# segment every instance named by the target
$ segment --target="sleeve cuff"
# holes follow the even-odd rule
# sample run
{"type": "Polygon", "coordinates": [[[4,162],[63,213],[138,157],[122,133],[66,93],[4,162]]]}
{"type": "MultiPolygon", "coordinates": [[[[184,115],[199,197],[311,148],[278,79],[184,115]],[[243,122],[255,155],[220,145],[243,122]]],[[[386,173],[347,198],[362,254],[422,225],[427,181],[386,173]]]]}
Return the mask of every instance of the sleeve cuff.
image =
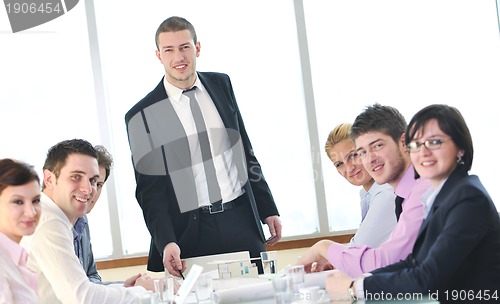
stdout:
{"type": "Polygon", "coordinates": [[[364,278],[372,276],[372,274],[370,273],[366,273],[361,276],[363,277],[355,281],[355,288],[358,301],[359,300],[365,300],[364,293],[364,278]]]}

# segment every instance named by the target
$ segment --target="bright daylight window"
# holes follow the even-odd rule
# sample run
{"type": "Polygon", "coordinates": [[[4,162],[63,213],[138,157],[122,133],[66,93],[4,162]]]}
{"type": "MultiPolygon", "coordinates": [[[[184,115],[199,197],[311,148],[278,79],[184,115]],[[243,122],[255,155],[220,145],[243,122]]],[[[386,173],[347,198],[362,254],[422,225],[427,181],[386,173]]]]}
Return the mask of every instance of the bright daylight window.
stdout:
{"type": "MultiPolygon", "coordinates": [[[[340,122],[352,122],[365,106],[377,102],[397,107],[409,122],[413,114],[425,106],[434,103],[444,103],[457,107],[464,116],[471,130],[474,141],[474,161],[471,173],[478,174],[495,202],[500,207],[500,194],[496,182],[496,173],[491,169],[491,151],[497,151],[500,144],[484,136],[494,130],[500,130],[500,123],[495,112],[485,110],[500,99],[500,90],[498,90],[500,62],[500,46],[499,31],[495,1],[457,1],[453,0],[409,1],[388,0],[382,1],[330,1],[304,0],[311,63],[318,123],[319,138],[324,140],[332,128],[340,122]],[[328,23],[325,30],[325,19],[328,23]]],[[[353,212],[359,215],[359,205],[356,201],[358,190],[341,178],[322,150],[324,176],[330,226],[334,231],[349,227],[353,212]],[[346,201],[338,203],[344,197],[350,197],[346,201]],[[351,210],[344,207],[350,204],[351,210]]]]}
{"type": "MultiPolygon", "coordinates": [[[[34,28],[13,34],[5,10],[0,9],[0,64],[2,71],[0,75],[0,97],[2,108],[0,112],[0,120],[2,132],[2,142],[0,150],[0,158],[8,157],[23,160],[35,166],[41,178],[43,165],[48,149],[56,143],[67,139],[82,138],[94,143],[100,143],[100,129],[97,112],[88,43],[87,24],[84,4],[82,3],[62,16],[34,28]]],[[[92,213],[93,217],[100,218],[93,229],[92,239],[100,256],[109,256],[113,252],[106,195],[104,193],[92,213]]]]}

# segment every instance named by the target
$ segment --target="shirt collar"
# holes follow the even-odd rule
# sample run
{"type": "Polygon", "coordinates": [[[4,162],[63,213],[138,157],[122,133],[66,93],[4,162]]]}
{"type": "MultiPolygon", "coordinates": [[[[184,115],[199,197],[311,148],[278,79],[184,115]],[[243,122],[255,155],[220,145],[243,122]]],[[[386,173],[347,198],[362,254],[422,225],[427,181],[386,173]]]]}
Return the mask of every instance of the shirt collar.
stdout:
{"type": "MultiPolygon", "coordinates": [[[[367,192],[362,186],[359,192],[361,200],[362,199],[363,199],[369,195],[370,194],[368,190],[367,192]]],[[[371,190],[371,189],[373,186],[369,189],[371,190]]]]}
{"type": "Polygon", "coordinates": [[[22,266],[26,265],[28,255],[27,254],[26,250],[17,243],[4,234],[0,232],[0,247],[4,248],[5,250],[8,254],[13,262],[17,265],[22,266]]]}
{"type": "MultiPolygon", "coordinates": [[[[41,194],[41,200],[42,210],[50,210],[55,215],[63,221],[67,228],[69,230],[73,228],[73,226],[66,215],[60,207],[47,195],[43,192],[41,194]]],[[[42,212],[41,215],[42,219],[44,216],[44,214],[50,214],[50,212],[42,212]]]]}
{"type": "Polygon", "coordinates": [[[431,187],[430,188],[427,192],[422,195],[421,200],[421,201],[424,205],[424,217],[426,218],[431,208],[432,207],[437,196],[441,190],[445,183],[448,178],[446,178],[442,183],[435,188],[431,187]]]}
{"type": "MultiPolygon", "coordinates": [[[[166,77],[165,76],[163,82],[168,97],[178,103],[184,90],[177,87],[173,85],[167,81],[166,77]]],[[[197,76],[195,81],[192,87],[195,86],[200,90],[203,91],[205,90],[198,76],[197,76]]]]}
{"type": "Polygon", "coordinates": [[[394,191],[396,195],[401,197],[405,199],[407,199],[411,193],[416,181],[415,176],[415,171],[413,165],[410,165],[410,166],[407,170],[394,191]]]}
{"type": "Polygon", "coordinates": [[[87,226],[87,221],[85,217],[80,217],[82,218],[78,218],[73,228],[72,227],[73,237],[76,239],[80,240],[84,231],[86,224],[87,226]]]}
{"type": "Polygon", "coordinates": [[[382,186],[375,182],[374,182],[368,191],[368,193],[372,196],[378,192],[380,191],[381,187],[382,186]]]}
{"type": "MultiPolygon", "coordinates": [[[[381,191],[382,191],[382,185],[381,185],[377,183],[375,181],[367,192],[362,186],[360,190],[360,195],[361,199],[363,199],[367,197],[372,197],[377,193],[381,191]]],[[[388,184],[384,184],[384,187],[390,186],[388,184]]]]}

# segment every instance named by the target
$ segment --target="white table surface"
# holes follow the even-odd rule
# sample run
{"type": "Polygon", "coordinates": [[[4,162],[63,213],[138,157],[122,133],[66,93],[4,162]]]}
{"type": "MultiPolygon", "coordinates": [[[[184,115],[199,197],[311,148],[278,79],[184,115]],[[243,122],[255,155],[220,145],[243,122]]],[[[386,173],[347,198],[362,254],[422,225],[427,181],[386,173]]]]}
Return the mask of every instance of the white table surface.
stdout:
{"type": "MultiPolygon", "coordinates": [[[[224,301],[223,303],[254,304],[274,304],[275,302],[271,283],[271,277],[260,276],[259,278],[236,278],[224,280],[216,279],[215,278],[213,286],[215,291],[229,291],[237,295],[240,291],[245,294],[244,298],[249,300],[224,301]],[[252,285],[259,289],[253,289],[252,285]],[[259,295],[270,295],[265,297],[259,295]]],[[[305,279],[305,286],[316,286],[320,287],[321,292],[325,292],[324,287],[325,278],[328,274],[328,272],[321,273],[306,274],[305,279]]],[[[359,301],[356,303],[374,303],[378,304],[385,303],[407,303],[430,304],[440,303],[438,301],[422,300],[415,300],[413,301],[359,301]]],[[[185,304],[192,304],[197,303],[196,295],[193,291],[188,298],[185,304]]],[[[292,302],[295,304],[313,304],[305,300],[292,302]]],[[[353,301],[333,301],[331,303],[349,304],[353,301]]],[[[206,304],[215,303],[217,302],[203,301],[199,304],[206,304]]],[[[320,302],[324,304],[329,302],[320,302]]]]}

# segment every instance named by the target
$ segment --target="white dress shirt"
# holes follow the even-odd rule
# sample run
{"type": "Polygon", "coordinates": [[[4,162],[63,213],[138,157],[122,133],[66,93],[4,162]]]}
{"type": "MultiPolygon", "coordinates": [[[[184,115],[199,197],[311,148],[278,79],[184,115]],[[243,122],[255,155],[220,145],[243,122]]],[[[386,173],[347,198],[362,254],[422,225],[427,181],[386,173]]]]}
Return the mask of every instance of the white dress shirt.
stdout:
{"type": "Polygon", "coordinates": [[[381,185],[374,183],[371,187],[368,192],[361,188],[360,192],[362,209],[363,210],[364,201],[368,201],[366,215],[362,221],[356,233],[347,246],[366,245],[372,248],[376,248],[386,241],[397,223],[395,215],[395,198],[394,189],[388,184],[381,185]]]}
{"type": "Polygon", "coordinates": [[[76,303],[100,304],[107,303],[136,303],[138,295],[146,293],[145,289],[141,287],[126,287],[114,285],[107,286],[93,283],[89,281],[74,251],[72,230],[73,226],[60,208],[43,192],[41,198],[42,211],[39,223],[33,235],[23,237],[21,243],[29,252],[27,266],[36,273],[38,283],[40,303],[54,304],[59,303],[71,304],[76,303]]]}
{"type": "Polygon", "coordinates": [[[432,207],[435,200],[435,199],[441,190],[444,185],[444,184],[448,178],[446,178],[446,179],[442,181],[438,187],[436,188],[431,187],[422,197],[421,200],[424,206],[424,219],[426,219],[432,207]]]}
{"type": "MultiPolygon", "coordinates": [[[[215,168],[218,183],[221,189],[221,198],[223,203],[231,201],[238,197],[243,193],[242,186],[246,181],[239,181],[236,165],[233,162],[233,151],[230,147],[231,143],[227,135],[223,136],[225,132],[217,132],[216,130],[224,130],[225,126],[214,103],[209,94],[198,77],[193,85],[197,87],[195,94],[205,121],[215,168]],[[222,147],[229,147],[223,151],[218,151],[222,147]]],[[[201,159],[201,155],[195,155],[195,153],[200,153],[200,149],[195,149],[199,142],[195,122],[191,111],[189,98],[182,94],[183,90],[176,87],[169,83],[165,77],[164,82],[165,88],[170,101],[182,125],[187,136],[192,160],[201,159]]],[[[203,164],[198,161],[194,161],[192,167],[195,180],[199,206],[210,205],[208,186],[204,169],[203,164]]]]}

